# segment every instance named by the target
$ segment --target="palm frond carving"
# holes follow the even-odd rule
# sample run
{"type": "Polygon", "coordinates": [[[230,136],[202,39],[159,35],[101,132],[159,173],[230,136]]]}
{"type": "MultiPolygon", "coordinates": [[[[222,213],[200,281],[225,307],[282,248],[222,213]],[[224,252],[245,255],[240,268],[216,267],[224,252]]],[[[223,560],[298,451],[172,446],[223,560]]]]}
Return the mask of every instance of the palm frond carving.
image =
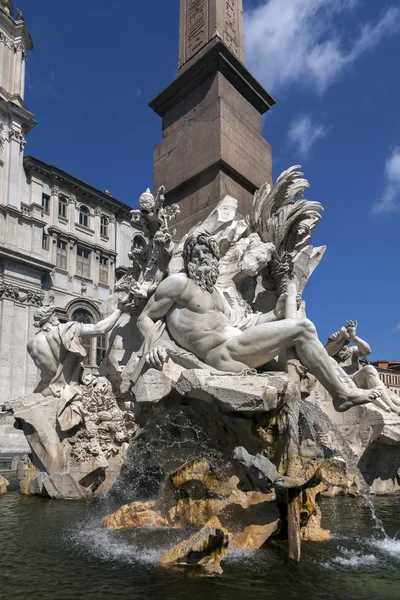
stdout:
{"type": "Polygon", "coordinates": [[[252,232],[258,233],[262,241],[274,243],[277,255],[281,257],[286,253],[291,254],[300,252],[303,248],[309,244],[312,234],[322,217],[323,207],[319,202],[311,202],[303,198],[305,189],[310,187],[309,182],[303,178],[303,173],[299,171],[300,166],[293,166],[281,174],[273,187],[266,183],[254,194],[253,207],[251,212],[247,219],[247,223],[252,232]]]}

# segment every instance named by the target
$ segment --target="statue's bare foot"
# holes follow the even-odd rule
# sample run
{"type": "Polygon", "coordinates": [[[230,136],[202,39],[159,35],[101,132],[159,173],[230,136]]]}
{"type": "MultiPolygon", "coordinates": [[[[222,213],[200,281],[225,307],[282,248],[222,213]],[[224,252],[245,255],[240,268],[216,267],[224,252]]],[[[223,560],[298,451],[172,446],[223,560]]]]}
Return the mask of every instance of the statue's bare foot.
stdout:
{"type": "Polygon", "coordinates": [[[378,387],[369,390],[365,390],[355,387],[353,388],[349,388],[347,394],[336,394],[333,400],[335,408],[338,412],[343,412],[348,410],[353,407],[369,403],[374,402],[381,396],[382,390],[378,387]]]}

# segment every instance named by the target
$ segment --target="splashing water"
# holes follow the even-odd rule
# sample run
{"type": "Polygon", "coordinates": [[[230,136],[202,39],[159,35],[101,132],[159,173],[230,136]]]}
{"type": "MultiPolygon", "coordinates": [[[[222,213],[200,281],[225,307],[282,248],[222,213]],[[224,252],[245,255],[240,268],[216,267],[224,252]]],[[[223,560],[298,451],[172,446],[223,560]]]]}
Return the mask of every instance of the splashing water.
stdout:
{"type": "Polygon", "coordinates": [[[392,539],[387,537],[383,540],[371,540],[370,544],[381,552],[386,553],[393,557],[400,559],[400,539],[392,539]]]}
{"type": "Polygon", "coordinates": [[[370,510],[372,520],[373,520],[375,524],[375,528],[385,539],[389,539],[386,532],[381,519],[377,516],[374,504],[373,503],[372,499],[369,494],[363,493],[359,495],[363,496],[362,497],[366,502],[370,510]]]}

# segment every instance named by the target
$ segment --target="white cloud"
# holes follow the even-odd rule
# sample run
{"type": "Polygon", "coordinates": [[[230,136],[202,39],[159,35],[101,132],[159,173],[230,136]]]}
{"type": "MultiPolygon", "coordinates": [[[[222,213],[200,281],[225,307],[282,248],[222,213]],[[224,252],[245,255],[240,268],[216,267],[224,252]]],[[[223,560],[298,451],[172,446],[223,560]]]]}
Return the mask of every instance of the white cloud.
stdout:
{"type": "Polygon", "coordinates": [[[303,158],[307,157],[311,148],[315,143],[318,140],[327,135],[328,131],[326,127],[313,122],[309,115],[305,115],[297,118],[290,125],[288,133],[288,142],[297,148],[297,150],[303,158]]]}
{"type": "Polygon", "coordinates": [[[141,97],[143,92],[142,93],[142,89],[138,86],[136,88],[136,98],[140,98],[141,97]]]}
{"type": "Polygon", "coordinates": [[[373,213],[376,214],[395,211],[400,209],[400,147],[395,147],[386,161],[385,166],[385,184],[382,196],[373,208],[373,213]]]}
{"type": "Polygon", "coordinates": [[[345,30],[343,24],[346,14],[356,9],[357,0],[262,0],[258,6],[246,10],[245,15],[246,45],[246,58],[249,68],[260,81],[274,93],[278,89],[300,84],[311,87],[322,93],[348,68],[363,54],[374,47],[384,38],[398,31],[400,27],[400,8],[390,7],[373,23],[365,22],[360,25],[352,40],[346,39],[345,30]]]}

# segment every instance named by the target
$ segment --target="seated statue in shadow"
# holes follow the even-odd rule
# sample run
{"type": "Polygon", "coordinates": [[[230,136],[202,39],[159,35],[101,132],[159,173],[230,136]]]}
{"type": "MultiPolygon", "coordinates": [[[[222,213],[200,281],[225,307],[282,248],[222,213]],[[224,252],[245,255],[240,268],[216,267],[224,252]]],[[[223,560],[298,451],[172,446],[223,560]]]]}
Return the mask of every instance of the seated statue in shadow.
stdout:
{"type": "Polygon", "coordinates": [[[38,330],[36,334],[28,344],[27,350],[41,374],[41,379],[34,392],[46,397],[58,397],[57,420],[61,431],[68,431],[84,420],[84,412],[81,401],[82,395],[82,379],[83,369],[82,362],[86,356],[86,351],[82,344],[82,339],[104,335],[110,331],[116,324],[125,308],[125,304],[120,302],[117,309],[109,316],[96,324],[85,324],[74,321],[61,324],[56,314],[54,306],[43,306],[36,311],[34,316],[35,326],[38,330]]]}
{"type": "Polygon", "coordinates": [[[352,379],[358,388],[368,390],[377,389],[381,389],[381,395],[375,402],[378,407],[388,412],[394,412],[400,415],[400,398],[389,390],[380,379],[377,369],[371,364],[362,364],[361,359],[371,355],[371,348],[367,342],[360,338],[357,334],[358,321],[347,321],[347,326],[342,327],[339,331],[333,333],[329,338],[325,347],[329,355],[332,356],[341,367],[352,379]]]}

